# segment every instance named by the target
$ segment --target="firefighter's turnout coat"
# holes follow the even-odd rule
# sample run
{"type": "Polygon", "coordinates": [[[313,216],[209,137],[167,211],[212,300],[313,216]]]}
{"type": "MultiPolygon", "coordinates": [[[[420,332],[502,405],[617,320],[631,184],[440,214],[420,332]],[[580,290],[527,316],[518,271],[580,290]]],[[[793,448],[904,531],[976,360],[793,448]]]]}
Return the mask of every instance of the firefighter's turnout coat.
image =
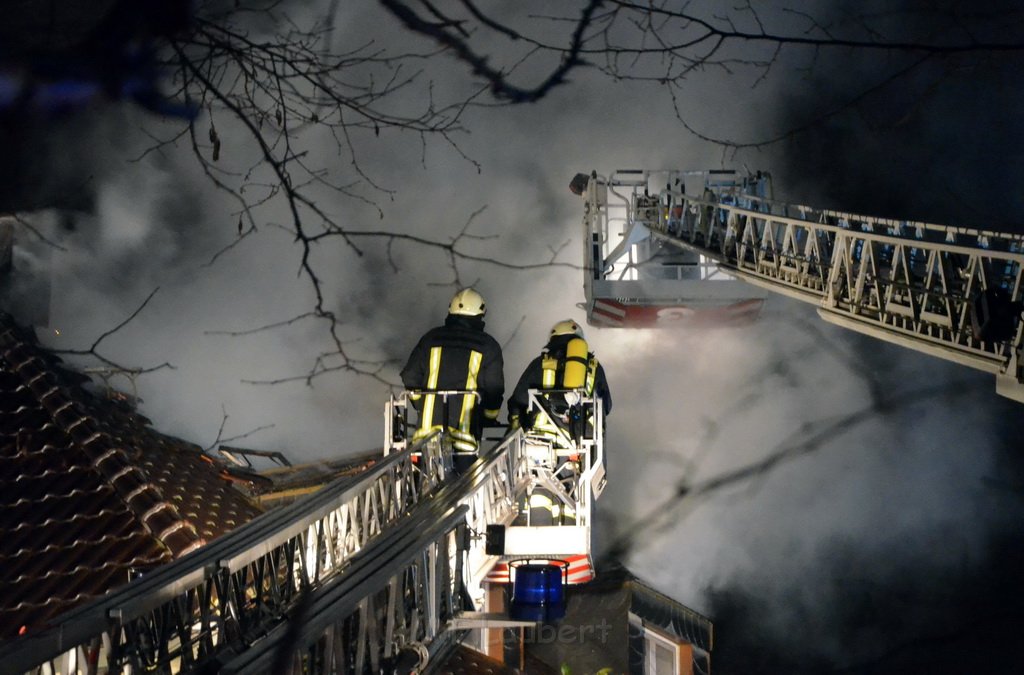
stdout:
{"type": "Polygon", "coordinates": [[[423,395],[413,397],[420,409],[420,426],[413,438],[421,438],[432,430],[448,427],[456,451],[476,452],[482,429],[481,406],[485,417],[492,420],[497,418],[504,396],[503,358],[500,346],[495,339],[485,332],[483,318],[449,314],[444,325],[430,330],[418,342],[401,373],[401,379],[407,389],[424,391],[423,395]],[[480,392],[480,406],[473,395],[449,396],[447,400],[431,391],[464,390],[480,392]]]}
{"type": "MultiPolygon", "coordinates": [[[[554,389],[563,388],[565,367],[572,358],[567,357],[567,348],[570,342],[581,340],[573,335],[559,335],[551,338],[540,356],[536,357],[527,367],[520,378],[508,403],[510,420],[521,420],[527,409],[529,402],[528,393],[529,389],[554,389]]],[[[586,371],[584,388],[587,394],[601,399],[606,416],[610,412],[612,404],[610,392],[604,370],[593,354],[588,351],[586,359],[586,371]]]]}

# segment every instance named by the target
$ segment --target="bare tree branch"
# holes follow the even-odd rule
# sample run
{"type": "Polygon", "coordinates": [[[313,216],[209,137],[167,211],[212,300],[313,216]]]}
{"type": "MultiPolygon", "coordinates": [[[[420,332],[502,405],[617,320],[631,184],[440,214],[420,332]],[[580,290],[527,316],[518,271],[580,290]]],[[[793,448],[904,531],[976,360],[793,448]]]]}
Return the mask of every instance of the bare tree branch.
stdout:
{"type": "Polygon", "coordinates": [[[86,349],[59,349],[53,350],[54,353],[81,356],[90,356],[107,365],[134,375],[152,372],[166,368],[174,369],[173,365],[167,362],[152,367],[126,367],[104,356],[98,352],[99,345],[107,338],[121,330],[139,315],[158,291],[160,287],[156,287],[128,317],[114,327],[104,332],[86,349]]]}
{"type": "Polygon", "coordinates": [[[227,421],[230,418],[222,404],[222,418],[215,439],[203,450],[209,452],[218,446],[229,443],[249,437],[261,431],[274,428],[275,424],[262,425],[248,431],[228,437],[223,437],[223,433],[225,429],[227,421]]]}
{"type": "MultiPolygon", "coordinates": [[[[417,14],[405,3],[400,0],[380,0],[380,4],[398,18],[406,28],[433,39],[472,67],[473,73],[483,77],[490,85],[492,93],[498,98],[517,103],[534,102],[545,96],[554,88],[565,83],[567,74],[575,68],[586,63],[579,58],[585,42],[584,36],[602,0],[591,0],[584,6],[567,48],[560,50],[562,54],[561,63],[551,71],[543,81],[530,89],[513,85],[507,81],[507,74],[490,66],[488,57],[479,54],[470,48],[466,40],[467,35],[463,30],[460,23],[446,17],[435,15],[441,21],[431,21],[417,14]]],[[[474,5],[465,0],[463,4],[475,18],[480,19],[483,25],[497,29],[500,33],[518,40],[523,36],[507,28],[499,26],[481,15],[474,5]]]]}
{"type": "Polygon", "coordinates": [[[954,383],[950,385],[923,388],[912,392],[871,402],[865,407],[835,418],[818,421],[796,431],[789,440],[782,443],[759,460],[700,481],[693,481],[688,472],[677,482],[673,493],[652,507],[626,527],[622,527],[604,555],[610,560],[623,560],[645,540],[645,536],[652,532],[657,533],[676,525],[704,501],[726,489],[740,486],[755,487],[775,469],[784,464],[819,451],[826,443],[883,414],[887,414],[919,404],[937,396],[962,396],[971,390],[965,383],[954,383]]]}

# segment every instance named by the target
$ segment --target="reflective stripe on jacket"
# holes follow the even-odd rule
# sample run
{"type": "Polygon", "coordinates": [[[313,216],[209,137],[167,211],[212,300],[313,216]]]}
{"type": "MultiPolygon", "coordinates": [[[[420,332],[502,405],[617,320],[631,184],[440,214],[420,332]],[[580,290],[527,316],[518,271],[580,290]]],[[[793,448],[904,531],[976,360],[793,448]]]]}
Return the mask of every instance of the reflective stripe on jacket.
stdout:
{"type": "MultiPolygon", "coordinates": [[[[500,347],[492,337],[483,331],[483,321],[478,318],[449,315],[444,325],[430,330],[418,342],[401,373],[403,383],[408,389],[437,391],[452,390],[465,390],[479,392],[484,415],[494,420],[499,412],[504,392],[503,360],[500,347]]],[[[477,450],[481,429],[476,395],[468,395],[450,398],[446,403],[440,396],[428,393],[420,400],[421,424],[414,437],[421,437],[433,429],[448,429],[458,450],[470,452],[477,450]]]]}

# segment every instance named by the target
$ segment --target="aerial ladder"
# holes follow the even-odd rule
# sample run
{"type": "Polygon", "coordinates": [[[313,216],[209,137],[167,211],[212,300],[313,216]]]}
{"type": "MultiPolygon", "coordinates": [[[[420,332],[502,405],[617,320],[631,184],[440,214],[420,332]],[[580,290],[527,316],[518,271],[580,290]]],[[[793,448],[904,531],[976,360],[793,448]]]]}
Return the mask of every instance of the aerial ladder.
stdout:
{"type": "MultiPolygon", "coordinates": [[[[202,548],[56,618],[51,627],[0,645],[0,672],[46,675],[77,673],[399,673],[430,672],[456,644],[487,629],[530,625],[559,619],[554,590],[594,578],[590,536],[594,501],[603,488],[603,405],[583,391],[530,391],[529,412],[548,421],[553,435],[520,428],[506,434],[460,474],[453,473],[451,440],[440,431],[413,442],[409,391],[392,396],[385,406],[385,452],[378,462],[359,475],[340,478],[307,497],[263,515],[202,548]],[[506,583],[524,564],[553,570],[558,583],[530,589],[536,602],[498,612],[488,611],[486,585],[506,583]],[[558,516],[537,521],[530,507],[537,494],[558,505],[558,516]]],[[[468,392],[436,392],[443,397],[468,392]]]]}
{"type": "Polygon", "coordinates": [[[777,293],[816,305],[822,319],[864,334],[995,375],[997,393],[1024,403],[1023,235],[869,216],[784,203],[771,198],[771,177],[767,174],[730,171],[666,171],[624,170],[604,176],[595,173],[576,175],[569,187],[584,198],[585,308],[591,325],[642,327],[688,324],[742,324],[755,320],[767,293],[777,293]]]}

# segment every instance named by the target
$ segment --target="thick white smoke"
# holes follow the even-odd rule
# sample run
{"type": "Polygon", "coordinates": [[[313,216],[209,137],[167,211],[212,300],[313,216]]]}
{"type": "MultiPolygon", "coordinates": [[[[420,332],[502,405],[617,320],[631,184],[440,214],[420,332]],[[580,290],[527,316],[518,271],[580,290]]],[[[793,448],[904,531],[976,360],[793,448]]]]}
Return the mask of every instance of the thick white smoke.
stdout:
{"type": "MultiPolygon", "coordinates": [[[[618,535],[632,538],[632,569],[670,595],[707,612],[711,592],[736,585],[767,602],[771,613],[761,618],[762,628],[778,627],[777,639],[796,630],[805,616],[833,610],[840,599],[828,596],[835,576],[835,550],[849,547],[878,567],[855,570],[853,582],[879,581],[896,567],[924,562],[943,569],[983,561],[991,530],[1008,526],[1005,499],[985,484],[997,474],[994,430],[1011,404],[997,401],[991,378],[893,347],[852,340],[839,329],[822,325],[808,309],[774,298],[758,324],[751,328],[695,332],[627,334],[601,339],[619,403],[610,422],[612,482],[602,506],[611,508],[618,535]],[[693,489],[742,468],[757,466],[784,450],[793,450],[779,463],[710,493],[674,498],[681,484],[693,489]],[[875,379],[884,404],[876,405],[866,376],[875,379]]],[[[809,636],[818,649],[838,647],[828,641],[832,625],[819,623],[809,636]]]]}

